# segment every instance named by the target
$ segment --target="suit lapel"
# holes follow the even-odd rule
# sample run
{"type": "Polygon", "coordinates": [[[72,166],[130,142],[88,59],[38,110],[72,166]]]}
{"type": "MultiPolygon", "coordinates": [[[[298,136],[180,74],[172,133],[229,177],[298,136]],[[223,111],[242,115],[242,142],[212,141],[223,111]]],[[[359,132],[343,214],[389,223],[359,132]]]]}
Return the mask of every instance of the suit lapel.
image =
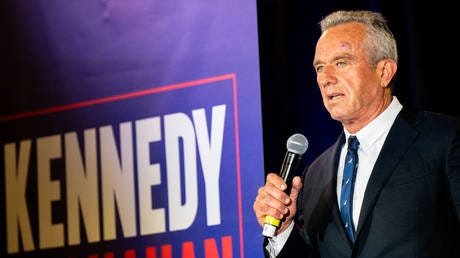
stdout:
{"type": "Polygon", "coordinates": [[[348,242],[351,248],[351,243],[348,237],[344,226],[342,222],[341,215],[338,203],[337,188],[337,169],[342,145],[346,142],[345,135],[342,131],[332,150],[333,155],[331,155],[332,159],[327,163],[329,167],[327,167],[325,171],[329,171],[334,174],[331,175],[333,179],[329,189],[329,198],[332,205],[331,209],[332,211],[333,220],[336,225],[335,226],[339,229],[341,237],[342,237],[344,242],[348,242]]]}
{"type": "Polygon", "coordinates": [[[401,112],[396,119],[387,137],[375,164],[365,192],[365,196],[363,201],[357,229],[357,238],[359,238],[359,233],[366,221],[368,216],[371,212],[380,193],[385,184],[406,151],[417,136],[417,131],[413,129],[413,124],[415,116],[409,117],[411,114],[401,112]]]}

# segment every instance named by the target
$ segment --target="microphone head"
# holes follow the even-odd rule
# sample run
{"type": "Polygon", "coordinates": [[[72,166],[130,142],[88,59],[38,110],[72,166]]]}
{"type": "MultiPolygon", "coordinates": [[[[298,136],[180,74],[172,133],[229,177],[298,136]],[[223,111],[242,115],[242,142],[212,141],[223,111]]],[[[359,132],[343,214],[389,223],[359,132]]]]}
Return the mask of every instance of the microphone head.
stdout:
{"type": "Polygon", "coordinates": [[[307,138],[303,135],[299,133],[296,133],[289,137],[289,138],[287,141],[287,150],[290,152],[292,152],[299,155],[303,155],[306,151],[308,147],[308,142],[307,138]]]}

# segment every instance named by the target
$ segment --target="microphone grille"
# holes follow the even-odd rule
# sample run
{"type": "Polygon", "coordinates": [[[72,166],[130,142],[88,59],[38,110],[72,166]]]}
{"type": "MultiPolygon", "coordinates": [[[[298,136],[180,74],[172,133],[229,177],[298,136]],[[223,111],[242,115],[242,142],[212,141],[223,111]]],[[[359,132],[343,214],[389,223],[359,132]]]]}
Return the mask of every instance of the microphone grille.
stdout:
{"type": "Polygon", "coordinates": [[[287,141],[287,150],[290,152],[292,152],[299,155],[303,155],[306,151],[308,147],[308,142],[307,138],[303,135],[299,133],[296,133],[289,137],[287,141]]]}

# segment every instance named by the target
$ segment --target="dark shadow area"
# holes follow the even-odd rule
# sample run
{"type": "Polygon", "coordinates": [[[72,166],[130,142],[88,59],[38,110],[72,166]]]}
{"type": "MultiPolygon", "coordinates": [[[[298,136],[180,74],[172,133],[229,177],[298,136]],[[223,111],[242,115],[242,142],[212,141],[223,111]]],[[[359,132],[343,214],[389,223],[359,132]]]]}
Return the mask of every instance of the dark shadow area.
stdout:
{"type": "Polygon", "coordinates": [[[455,92],[457,87],[454,77],[456,73],[455,62],[459,53],[454,46],[453,36],[456,32],[458,23],[453,14],[454,7],[417,1],[405,0],[397,2],[379,1],[307,1],[293,0],[289,1],[273,0],[258,1],[258,16],[260,55],[265,172],[278,171],[286,150],[286,140],[295,132],[303,133],[309,139],[309,147],[304,157],[304,164],[310,162],[335,141],[342,125],[330,118],[322,103],[312,63],[316,41],[320,32],[318,23],[326,14],[339,9],[367,9],[383,12],[398,42],[399,62],[394,91],[403,105],[459,116],[460,110],[455,92]],[[447,34],[441,33],[447,30],[447,34]]]}

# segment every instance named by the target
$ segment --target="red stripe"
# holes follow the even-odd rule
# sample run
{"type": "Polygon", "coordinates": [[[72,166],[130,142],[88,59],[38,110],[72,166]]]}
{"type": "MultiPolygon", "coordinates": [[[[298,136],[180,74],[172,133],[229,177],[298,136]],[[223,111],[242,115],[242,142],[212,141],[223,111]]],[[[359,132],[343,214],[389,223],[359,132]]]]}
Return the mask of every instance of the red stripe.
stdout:
{"type": "Polygon", "coordinates": [[[225,74],[227,75],[216,76],[198,80],[164,86],[156,88],[140,91],[112,96],[109,97],[92,100],[75,103],[54,107],[25,112],[6,116],[0,117],[0,123],[8,121],[21,119],[36,116],[43,115],[84,107],[131,98],[173,90],[190,87],[197,86],[204,84],[220,81],[228,79],[234,79],[235,74],[225,74]]]}

